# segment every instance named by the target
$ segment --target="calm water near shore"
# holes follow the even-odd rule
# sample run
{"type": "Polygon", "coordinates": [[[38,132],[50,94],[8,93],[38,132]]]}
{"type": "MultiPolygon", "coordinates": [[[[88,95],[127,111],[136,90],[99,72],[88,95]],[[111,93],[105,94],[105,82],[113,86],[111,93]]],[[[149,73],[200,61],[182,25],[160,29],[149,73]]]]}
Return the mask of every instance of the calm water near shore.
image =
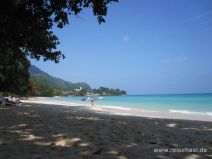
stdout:
{"type": "MultiPolygon", "coordinates": [[[[104,96],[102,99],[95,101],[95,106],[113,107],[126,109],[127,108],[133,108],[146,110],[153,111],[165,111],[182,113],[187,114],[203,114],[207,115],[212,116],[212,93],[208,94],[184,94],[162,95],[140,95],[118,96],[104,96]]],[[[69,96],[71,97],[60,97],[48,98],[48,100],[53,101],[66,102],[82,104],[86,104],[87,105],[91,103],[88,101],[82,101],[80,100],[84,97],[75,97],[69,96]]]]}

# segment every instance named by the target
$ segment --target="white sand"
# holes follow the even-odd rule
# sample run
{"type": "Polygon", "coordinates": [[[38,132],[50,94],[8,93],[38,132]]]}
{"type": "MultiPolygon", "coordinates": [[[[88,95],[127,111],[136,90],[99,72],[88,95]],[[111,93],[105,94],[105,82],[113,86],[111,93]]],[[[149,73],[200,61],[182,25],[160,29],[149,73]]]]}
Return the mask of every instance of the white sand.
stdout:
{"type": "MultiPolygon", "coordinates": [[[[87,106],[63,106],[68,103],[50,103],[46,101],[41,101],[47,104],[43,104],[38,101],[26,101],[24,105],[20,107],[9,107],[0,109],[0,159],[22,159],[26,158],[35,159],[107,159],[155,159],[189,159],[193,158],[200,159],[212,157],[212,122],[166,119],[120,115],[113,115],[116,112],[123,114],[130,110],[117,110],[114,113],[114,109],[100,110],[92,110],[87,106]],[[156,153],[153,149],[159,149],[166,148],[170,149],[201,148],[205,148],[208,152],[200,153],[193,153],[165,152],[156,153]]],[[[144,111],[143,116],[147,113],[144,111]]]]}
{"type": "Polygon", "coordinates": [[[104,106],[100,106],[96,105],[92,108],[90,104],[83,104],[85,105],[74,103],[63,102],[49,101],[45,99],[47,98],[41,98],[31,98],[28,100],[24,100],[24,102],[32,103],[47,104],[52,105],[71,106],[81,106],[86,107],[89,109],[95,110],[95,111],[108,114],[119,115],[133,116],[150,117],[155,118],[174,119],[195,120],[202,121],[212,121],[212,117],[211,115],[201,114],[194,114],[175,112],[176,111],[171,112],[161,111],[150,111],[138,109],[128,108],[118,107],[104,106]]]}

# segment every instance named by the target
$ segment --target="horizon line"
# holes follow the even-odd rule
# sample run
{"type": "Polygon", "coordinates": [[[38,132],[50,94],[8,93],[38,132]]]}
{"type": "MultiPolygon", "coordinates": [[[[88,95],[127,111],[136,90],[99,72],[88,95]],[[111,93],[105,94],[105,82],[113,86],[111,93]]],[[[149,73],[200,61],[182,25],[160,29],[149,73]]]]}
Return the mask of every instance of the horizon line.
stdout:
{"type": "Polygon", "coordinates": [[[196,94],[194,95],[202,94],[200,95],[207,94],[212,94],[212,92],[205,92],[203,93],[157,93],[143,94],[128,94],[125,96],[136,96],[149,95],[193,95],[196,94]]]}

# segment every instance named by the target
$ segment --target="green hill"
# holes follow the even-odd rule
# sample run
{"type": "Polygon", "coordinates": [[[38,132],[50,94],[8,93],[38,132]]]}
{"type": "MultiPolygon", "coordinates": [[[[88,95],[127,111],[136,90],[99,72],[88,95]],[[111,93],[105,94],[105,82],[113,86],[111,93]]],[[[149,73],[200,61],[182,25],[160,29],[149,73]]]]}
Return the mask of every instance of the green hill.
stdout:
{"type": "Polygon", "coordinates": [[[84,82],[74,83],[55,77],[54,77],[43,71],[37,67],[32,65],[29,69],[32,81],[34,84],[36,93],[34,94],[36,95],[43,96],[47,96],[60,95],[61,92],[69,91],[73,91],[72,90],[81,88],[86,90],[90,90],[91,88],[88,84],[84,82]],[[49,94],[48,92],[52,92],[49,94]],[[56,92],[58,93],[55,93],[56,92]]]}

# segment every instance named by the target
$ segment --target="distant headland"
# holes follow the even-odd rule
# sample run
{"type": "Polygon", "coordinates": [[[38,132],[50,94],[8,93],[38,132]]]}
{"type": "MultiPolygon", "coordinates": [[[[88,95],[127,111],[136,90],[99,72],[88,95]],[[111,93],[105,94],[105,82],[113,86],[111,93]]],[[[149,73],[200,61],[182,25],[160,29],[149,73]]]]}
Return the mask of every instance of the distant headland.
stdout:
{"type": "Polygon", "coordinates": [[[92,89],[89,84],[88,84],[84,82],[73,83],[68,81],[66,81],[60,78],[54,77],[43,71],[37,67],[33,65],[32,65],[29,69],[32,85],[32,90],[30,94],[30,96],[43,96],[47,97],[58,96],[82,96],[94,94],[104,96],[115,96],[126,95],[127,93],[125,90],[121,90],[117,88],[115,90],[114,88],[100,87],[97,89],[92,89]]]}

